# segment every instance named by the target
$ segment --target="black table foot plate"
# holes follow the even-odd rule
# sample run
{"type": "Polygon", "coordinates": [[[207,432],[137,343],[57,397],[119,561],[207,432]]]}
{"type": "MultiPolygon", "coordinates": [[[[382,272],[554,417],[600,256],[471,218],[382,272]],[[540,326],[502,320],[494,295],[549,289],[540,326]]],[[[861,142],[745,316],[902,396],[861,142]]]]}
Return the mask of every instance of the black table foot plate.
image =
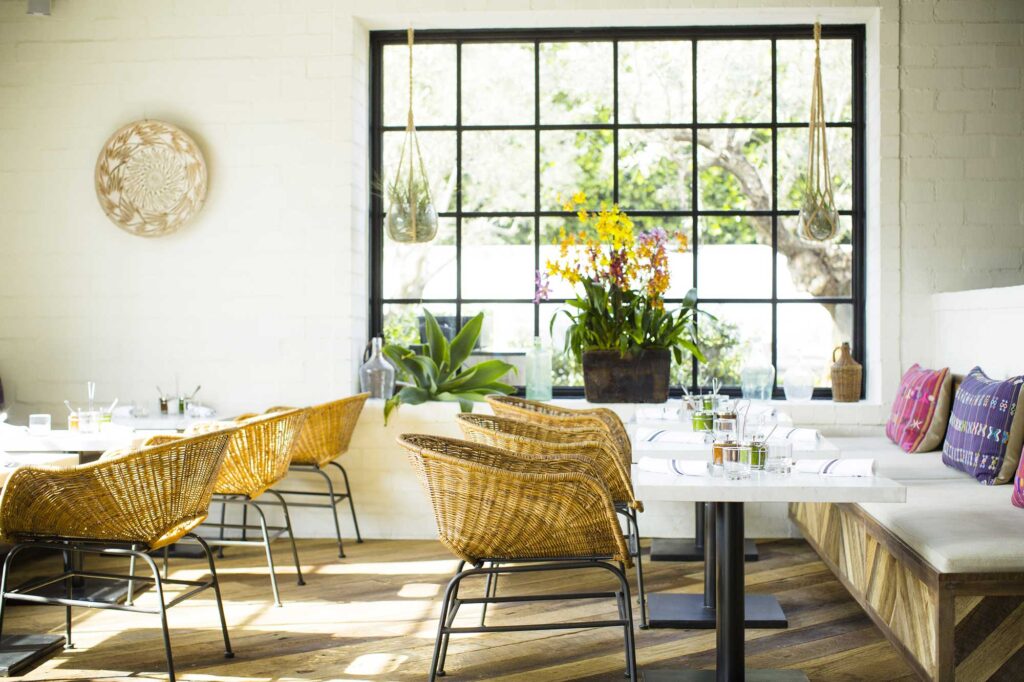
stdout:
{"type": "MultiPolygon", "coordinates": [[[[645,682],[715,682],[717,673],[713,670],[646,670],[640,672],[640,681],[645,682]]],[[[769,670],[747,669],[745,675],[745,682],[809,682],[807,675],[798,670],[769,670]]]]}
{"type": "Polygon", "coordinates": [[[57,635],[5,635],[0,640],[0,677],[18,676],[27,672],[63,648],[65,637],[57,635]]]}
{"type": "MultiPolygon", "coordinates": [[[[657,628],[700,629],[714,629],[716,624],[716,611],[704,607],[704,594],[682,594],[650,593],[648,597],[648,610],[650,627],[657,628]]],[[[744,595],[745,628],[761,628],[784,629],[788,627],[788,621],[777,599],[770,595],[744,595]]]]}
{"type": "MultiPolygon", "coordinates": [[[[704,546],[697,546],[694,539],[678,539],[656,538],[651,541],[650,560],[655,561],[704,561],[704,546]]],[[[759,557],[758,549],[753,539],[746,539],[744,547],[745,561],[757,561],[759,557]]]]}

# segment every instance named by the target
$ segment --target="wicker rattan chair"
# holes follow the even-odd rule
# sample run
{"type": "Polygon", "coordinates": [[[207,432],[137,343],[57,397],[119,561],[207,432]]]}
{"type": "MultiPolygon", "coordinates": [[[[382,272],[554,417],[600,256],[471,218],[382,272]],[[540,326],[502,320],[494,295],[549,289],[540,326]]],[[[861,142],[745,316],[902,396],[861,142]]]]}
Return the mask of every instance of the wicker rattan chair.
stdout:
{"type": "Polygon", "coordinates": [[[445,674],[444,665],[450,634],[611,627],[623,627],[628,673],[631,680],[637,679],[629,586],[623,568],[632,561],[619,526],[611,496],[592,460],[582,455],[540,456],[512,452],[472,442],[433,436],[405,434],[399,439],[432,503],[441,542],[461,560],[455,576],[450,580],[444,595],[429,680],[445,674]],[[454,622],[461,605],[595,598],[615,598],[619,619],[598,621],[468,627],[455,627],[454,622]],[[460,598],[459,587],[465,578],[569,569],[602,569],[611,572],[619,582],[617,591],[530,596],[492,596],[489,591],[481,598],[460,598]]]}
{"type": "Polygon", "coordinates": [[[71,607],[92,607],[160,615],[169,676],[173,682],[175,674],[166,614],[166,609],[208,588],[214,589],[226,655],[233,658],[213,557],[207,544],[191,532],[206,519],[215,483],[233,430],[226,430],[106,457],[94,463],[69,468],[21,467],[13,471],[0,497],[0,533],[5,541],[16,543],[7,555],[0,580],[0,626],[8,600],[66,606],[66,647],[72,647],[71,607]],[[148,552],[168,545],[188,535],[201,546],[209,564],[210,578],[201,581],[164,579],[148,552]],[[78,578],[126,581],[131,593],[133,582],[154,583],[158,602],[156,609],[126,604],[77,599],[72,595],[72,582],[78,578]],[[7,583],[15,558],[29,547],[62,553],[65,569],[60,575],[41,581],[37,579],[10,589],[7,583]],[[75,568],[82,554],[123,557],[146,562],[153,576],[97,574],[75,568]],[[48,597],[37,592],[60,582],[65,585],[65,598],[48,597]],[[185,586],[188,591],[168,601],[163,593],[165,584],[185,586]]]}
{"type": "MultiPolygon", "coordinates": [[[[345,557],[337,509],[337,505],[347,498],[349,504],[358,544],[362,542],[347,471],[336,460],[346,452],[363,406],[369,394],[363,393],[308,408],[309,415],[292,450],[292,459],[290,471],[319,474],[326,484],[327,492],[274,489],[278,494],[300,496],[305,499],[326,498],[325,502],[292,502],[291,507],[307,507],[326,508],[332,512],[336,533],[339,558],[345,557]],[[334,467],[341,473],[345,488],[343,493],[337,493],[326,467],[334,467]]],[[[273,407],[268,412],[292,409],[285,407],[273,407]]]]}
{"type": "MultiPolygon", "coordinates": [[[[620,488],[611,486],[619,512],[626,518],[631,554],[636,562],[637,597],[640,608],[640,627],[646,629],[648,625],[638,515],[643,509],[642,503],[634,498],[630,473],[632,456],[631,443],[625,427],[617,414],[606,408],[572,409],[512,396],[490,395],[487,400],[497,417],[507,419],[499,424],[504,430],[536,439],[567,443],[595,440],[603,444],[602,461],[611,453],[618,459],[614,468],[625,478],[627,492],[620,488]],[[530,430],[517,429],[506,420],[515,420],[530,426],[530,430]]],[[[518,450],[526,446],[511,439],[506,445],[518,450]]],[[[587,454],[596,454],[594,450],[587,450],[587,454]]],[[[477,430],[482,439],[485,434],[477,430]]]]}
{"type": "MultiPolygon", "coordinates": [[[[213,431],[224,428],[233,428],[222,467],[215,486],[213,500],[222,504],[220,523],[208,523],[203,525],[218,529],[220,535],[215,538],[207,537],[206,542],[216,547],[260,545],[266,554],[275,605],[280,606],[281,602],[270,542],[286,532],[290,541],[298,585],[304,585],[299,557],[292,530],[288,506],[283,497],[272,489],[288,472],[293,444],[308,415],[308,410],[299,409],[252,417],[244,415],[236,422],[217,422],[193,425],[189,433],[213,431]],[[270,526],[258,500],[264,494],[272,495],[283,511],[284,526],[270,526]],[[226,523],[226,505],[241,505],[243,510],[242,524],[226,523]],[[250,508],[256,513],[259,525],[249,525],[247,513],[250,508]],[[250,540],[247,533],[251,530],[259,530],[261,540],[250,540]],[[225,537],[225,530],[239,532],[241,537],[225,537]]],[[[146,443],[168,442],[181,436],[152,436],[146,443]]]]}

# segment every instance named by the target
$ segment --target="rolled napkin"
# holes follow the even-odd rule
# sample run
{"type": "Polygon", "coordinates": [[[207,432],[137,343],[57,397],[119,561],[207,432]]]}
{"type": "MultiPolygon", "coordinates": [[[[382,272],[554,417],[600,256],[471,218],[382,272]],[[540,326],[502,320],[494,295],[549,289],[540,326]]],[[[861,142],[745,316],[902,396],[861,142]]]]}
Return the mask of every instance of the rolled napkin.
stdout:
{"type": "Polygon", "coordinates": [[[821,440],[821,435],[819,431],[815,429],[787,427],[783,428],[778,428],[770,437],[769,441],[787,441],[795,443],[816,443],[821,440]]]}
{"type": "Polygon", "coordinates": [[[652,443],[702,445],[705,444],[705,434],[701,432],[686,431],[666,429],[650,428],[638,428],[636,433],[638,442],[648,442],[652,443]]]}
{"type": "Polygon", "coordinates": [[[687,476],[707,476],[707,462],[702,460],[684,460],[649,457],[641,457],[636,465],[640,471],[664,474],[671,474],[687,476]]]}
{"type": "Polygon", "coordinates": [[[851,458],[849,459],[807,459],[799,460],[795,463],[794,471],[800,473],[842,477],[874,477],[875,459],[859,459],[851,458]]]}

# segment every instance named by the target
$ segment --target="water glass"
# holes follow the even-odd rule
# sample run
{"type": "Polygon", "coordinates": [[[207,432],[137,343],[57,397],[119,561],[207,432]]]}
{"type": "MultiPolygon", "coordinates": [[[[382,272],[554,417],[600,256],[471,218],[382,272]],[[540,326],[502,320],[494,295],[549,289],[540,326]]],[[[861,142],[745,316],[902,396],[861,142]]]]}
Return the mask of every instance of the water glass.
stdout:
{"type": "Polygon", "coordinates": [[[81,433],[97,433],[99,429],[99,411],[95,410],[79,410],[78,417],[78,428],[81,433]]]}
{"type": "Polygon", "coordinates": [[[750,447],[741,445],[730,445],[722,448],[724,472],[727,479],[732,480],[742,480],[750,477],[750,447]]]}
{"type": "Polygon", "coordinates": [[[29,417],[28,430],[31,435],[45,435],[49,433],[51,429],[51,414],[31,414],[29,417]]]}
{"type": "Polygon", "coordinates": [[[781,441],[767,443],[767,450],[765,462],[765,471],[769,473],[781,475],[786,475],[790,473],[792,466],[792,443],[788,441],[781,441]]]}

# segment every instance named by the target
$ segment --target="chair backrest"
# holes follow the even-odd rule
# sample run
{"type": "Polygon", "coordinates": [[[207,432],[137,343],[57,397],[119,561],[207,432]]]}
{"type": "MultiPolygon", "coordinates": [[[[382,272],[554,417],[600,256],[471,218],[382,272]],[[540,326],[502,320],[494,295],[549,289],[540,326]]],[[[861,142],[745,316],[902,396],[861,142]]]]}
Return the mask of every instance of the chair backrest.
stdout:
{"type": "Polygon", "coordinates": [[[233,430],[225,429],[108,456],[89,464],[61,469],[26,467],[16,470],[8,481],[0,501],[0,527],[7,538],[56,537],[139,543],[154,549],[174,542],[204,521],[233,430]]]}
{"type": "Polygon", "coordinates": [[[546,425],[585,429],[592,429],[596,426],[604,430],[617,449],[625,466],[630,466],[632,458],[632,449],[627,430],[618,415],[610,409],[602,408],[573,409],[513,396],[492,395],[485,398],[496,415],[527,421],[535,421],[546,425]]]}
{"type": "Polygon", "coordinates": [[[596,426],[586,429],[543,424],[535,421],[526,421],[505,417],[474,413],[461,413],[456,416],[456,421],[466,438],[471,441],[502,448],[515,453],[546,457],[557,457],[567,454],[576,454],[584,456],[591,460],[615,501],[637,505],[633,491],[629,467],[623,465],[617,449],[610,440],[605,430],[596,426]]]}
{"type": "Polygon", "coordinates": [[[397,440],[409,453],[409,459],[432,503],[441,541],[457,556],[471,562],[494,559],[524,559],[564,557],[611,557],[628,564],[630,559],[608,490],[586,457],[569,454],[556,458],[515,455],[502,449],[462,440],[417,434],[404,434],[397,440]]]}
{"type": "Polygon", "coordinates": [[[293,444],[308,415],[308,410],[303,408],[256,416],[231,423],[215,424],[197,429],[210,428],[237,427],[229,441],[225,459],[214,491],[220,494],[239,494],[255,498],[286,476],[290,462],[293,444]]]}
{"type": "MultiPolygon", "coordinates": [[[[322,467],[346,452],[359,417],[370,393],[362,393],[308,408],[310,413],[300,432],[292,451],[292,462],[296,464],[308,464],[322,467]]],[[[268,412],[278,410],[282,408],[270,408],[268,412]]]]}

